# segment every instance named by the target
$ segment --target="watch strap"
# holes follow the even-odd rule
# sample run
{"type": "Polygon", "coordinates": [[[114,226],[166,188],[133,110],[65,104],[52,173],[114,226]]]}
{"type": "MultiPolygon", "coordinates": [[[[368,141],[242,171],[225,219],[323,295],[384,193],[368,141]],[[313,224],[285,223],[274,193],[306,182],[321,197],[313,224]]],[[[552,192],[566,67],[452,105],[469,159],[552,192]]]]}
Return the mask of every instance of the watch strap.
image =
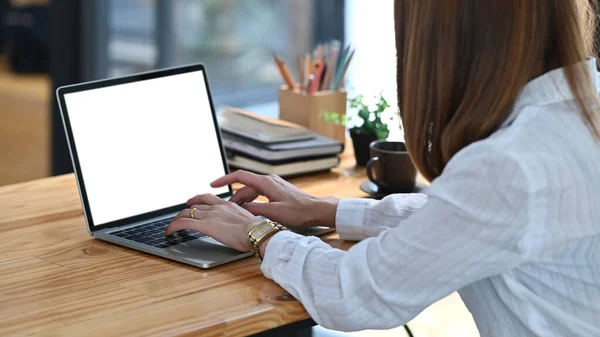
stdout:
{"type": "Polygon", "coordinates": [[[267,219],[255,226],[247,234],[249,245],[253,253],[259,260],[263,260],[260,254],[260,244],[272,236],[279,232],[287,229],[288,228],[276,222],[267,219]],[[268,225],[272,227],[271,228],[259,236],[255,236],[257,230],[264,225],[268,225]]]}

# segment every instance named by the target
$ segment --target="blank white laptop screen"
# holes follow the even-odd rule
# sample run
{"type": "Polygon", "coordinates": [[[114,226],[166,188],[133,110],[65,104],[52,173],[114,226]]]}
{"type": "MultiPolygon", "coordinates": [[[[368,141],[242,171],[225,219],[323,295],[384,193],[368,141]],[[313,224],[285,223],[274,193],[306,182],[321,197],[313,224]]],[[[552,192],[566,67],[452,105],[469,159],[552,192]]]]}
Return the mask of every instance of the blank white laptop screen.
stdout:
{"type": "Polygon", "coordinates": [[[65,94],[64,99],[67,108],[94,225],[100,225],[117,220],[181,204],[194,195],[204,193],[221,194],[229,191],[228,186],[216,189],[210,187],[210,182],[226,173],[223,163],[203,72],[198,71],[74,93],[65,94]]]}

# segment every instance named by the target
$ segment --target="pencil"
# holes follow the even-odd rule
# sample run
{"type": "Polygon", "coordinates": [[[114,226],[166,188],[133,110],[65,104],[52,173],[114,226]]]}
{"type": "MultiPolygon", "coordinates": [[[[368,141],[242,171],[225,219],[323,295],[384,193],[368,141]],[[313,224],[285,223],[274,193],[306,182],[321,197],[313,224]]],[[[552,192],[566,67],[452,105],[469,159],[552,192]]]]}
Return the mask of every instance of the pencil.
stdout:
{"type": "Polygon", "coordinates": [[[337,67],[334,71],[334,72],[330,89],[333,90],[335,89],[335,86],[341,76],[341,73],[343,69],[345,63],[349,55],[349,52],[350,46],[346,46],[348,47],[345,47],[340,57],[337,67]]]}
{"type": "Polygon", "coordinates": [[[313,77],[310,85],[308,89],[308,93],[312,93],[319,90],[320,81],[325,67],[325,65],[323,62],[319,63],[318,68],[313,77]]]}
{"type": "Polygon", "coordinates": [[[330,89],[337,66],[338,58],[339,56],[340,42],[335,39],[332,43],[330,56],[327,65],[325,76],[323,80],[322,85],[323,89],[326,90],[330,89]]]}
{"type": "Polygon", "coordinates": [[[296,84],[292,74],[290,72],[285,63],[274,53],[273,54],[274,58],[277,65],[286,84],[290,90],[294,89],[296,86],[296,84]]]}
{"type": "Polygon", "coordinates": [[[298,70],[299,86],[302,91],[304,87],[304,77],[303,60],[301,55],[297,56],[297,68],[298,66],[297,72],[298,70]]]}
{"type": "Polygon", "coordinates": [[[312,56],[313,60],[316,60],[320,58],[321,50],[321,44],[317,44],[317,45],[314,50],[313,49],[312,56]]]}
{"type": "Polygon", "coordinates": [[[317,91],[321,91],[326,90],[326,88],[323,83],[325,78],[326,72],[327,72],[329,67],[325,60],[322,64],[322,70],[320,75],[319,76],[319,82],[318,86],[317,91]]]}
{"type": "Polygon", "coordinates": [[[347,70],[354,54],[355,50],[352,50],[349,55],[340,74],[340,75],[336,80],[335,86],[334,89],[335,91],[339,90],[339,89],[344,77],[347,70]]]}
{"type": "Polygon", "coordinates": [[[304,83],[302,83],[303,88],[301,89],[306,90],[307,90],[308,86],[308,84],[312,70],[311,69],[311,63],[310,56],[308,53],[305,55],[304,66],[304,83]]]}

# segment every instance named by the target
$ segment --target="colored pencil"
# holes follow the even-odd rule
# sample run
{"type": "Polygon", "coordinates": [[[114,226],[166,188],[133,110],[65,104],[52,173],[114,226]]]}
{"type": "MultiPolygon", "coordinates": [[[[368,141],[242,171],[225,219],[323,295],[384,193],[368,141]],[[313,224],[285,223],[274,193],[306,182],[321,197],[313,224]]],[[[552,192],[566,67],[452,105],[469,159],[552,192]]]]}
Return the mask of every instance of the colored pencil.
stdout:
{"type": "Polygon", "coordinates": [[[296,84],[293,76],[282,59],[280,59],[274,52],[273,54],[274,58],[277,65],[284,80],[284,81],[290,90],[294,89],[296,86],[296,84]]]}
{"type": "Polygon", "coordinates": [[[297,64],[298,70],[297,68],[298,73],[299,83],[299,88],[302,90],[304,87],[304,76],[303,61],[302,56],[297,56],[297,64]]]}
{"type": "Polygon", "coordinates": [[[343,80],[345,76],[345,74],[354,55],[355,51],[356,50],[352,50],[347,59],[345,60],[343,68],[340,73],[339,76],[336,76],[336,80],[335,85],[333,89],[337,91],[340,87],[343,80]]]}
{"type": "Polygon", "coordinates": [[[310,85],[308,89],[308,93],[313,93],[318,90],[319,86],[323,73],[325,67],[324,63],[321,62],[318,66],[318,68],[314,75],[314,76],[310,85]]]}
{"type": "Polygon", "coordinates": [[[323,90],[327,90],[331,88],[331,84],[336,71],[339,55],[340,43],[338,40],[334,40],[332,43],[330,56],[327,65],[325,76],[322,84],[323,90]]]}
{"type": "Polygon", "coordinates": [[[302,88],[305,92],[307,90],[310,77],[312,71],[311,66],[311,61],[310,56],[308,53],[305,55],[304,66],[304,83],[302,83],[302,88]]]}

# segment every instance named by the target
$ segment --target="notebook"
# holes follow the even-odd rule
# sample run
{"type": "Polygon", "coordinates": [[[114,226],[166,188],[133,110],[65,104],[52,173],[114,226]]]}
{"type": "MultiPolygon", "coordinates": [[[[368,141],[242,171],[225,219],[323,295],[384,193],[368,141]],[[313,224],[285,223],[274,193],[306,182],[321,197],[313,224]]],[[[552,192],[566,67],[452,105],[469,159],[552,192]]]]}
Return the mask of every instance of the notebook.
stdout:
{"type": "Polygon", "coordinates": [[[266,144],[223,131],[222,136],[223,145],[229,151],[252,157],[261,161],[272,163],[283,161],[287,161],[309,157],[326,156],[335,156],[344,151],[343,144],[335,140],[315,134],[313,138],[289,142],[266,144]]]}
{"type": "Polygon", "coordinates": [[[314,137],[315,133],[312,131],[295,124],[262,116],[240,109],[230,107],[226,107],[220,110],[218,118],[221,129],[223,131],[238,135],[263,143],[268,144],[302,140],[306,140],[314,137]]]}
{"type": "Polygon", "coordinates": [[[228,159],[228,162],[231,167],[237,168],[264,174],[273,174],[285,177],[295,176],[310,173],[328,170],[338,166],[339,162],[339,157],[332,157],[300,161],[275,165],[272,165],[255,160],[239,155],[234,155],[228,159]]]}

